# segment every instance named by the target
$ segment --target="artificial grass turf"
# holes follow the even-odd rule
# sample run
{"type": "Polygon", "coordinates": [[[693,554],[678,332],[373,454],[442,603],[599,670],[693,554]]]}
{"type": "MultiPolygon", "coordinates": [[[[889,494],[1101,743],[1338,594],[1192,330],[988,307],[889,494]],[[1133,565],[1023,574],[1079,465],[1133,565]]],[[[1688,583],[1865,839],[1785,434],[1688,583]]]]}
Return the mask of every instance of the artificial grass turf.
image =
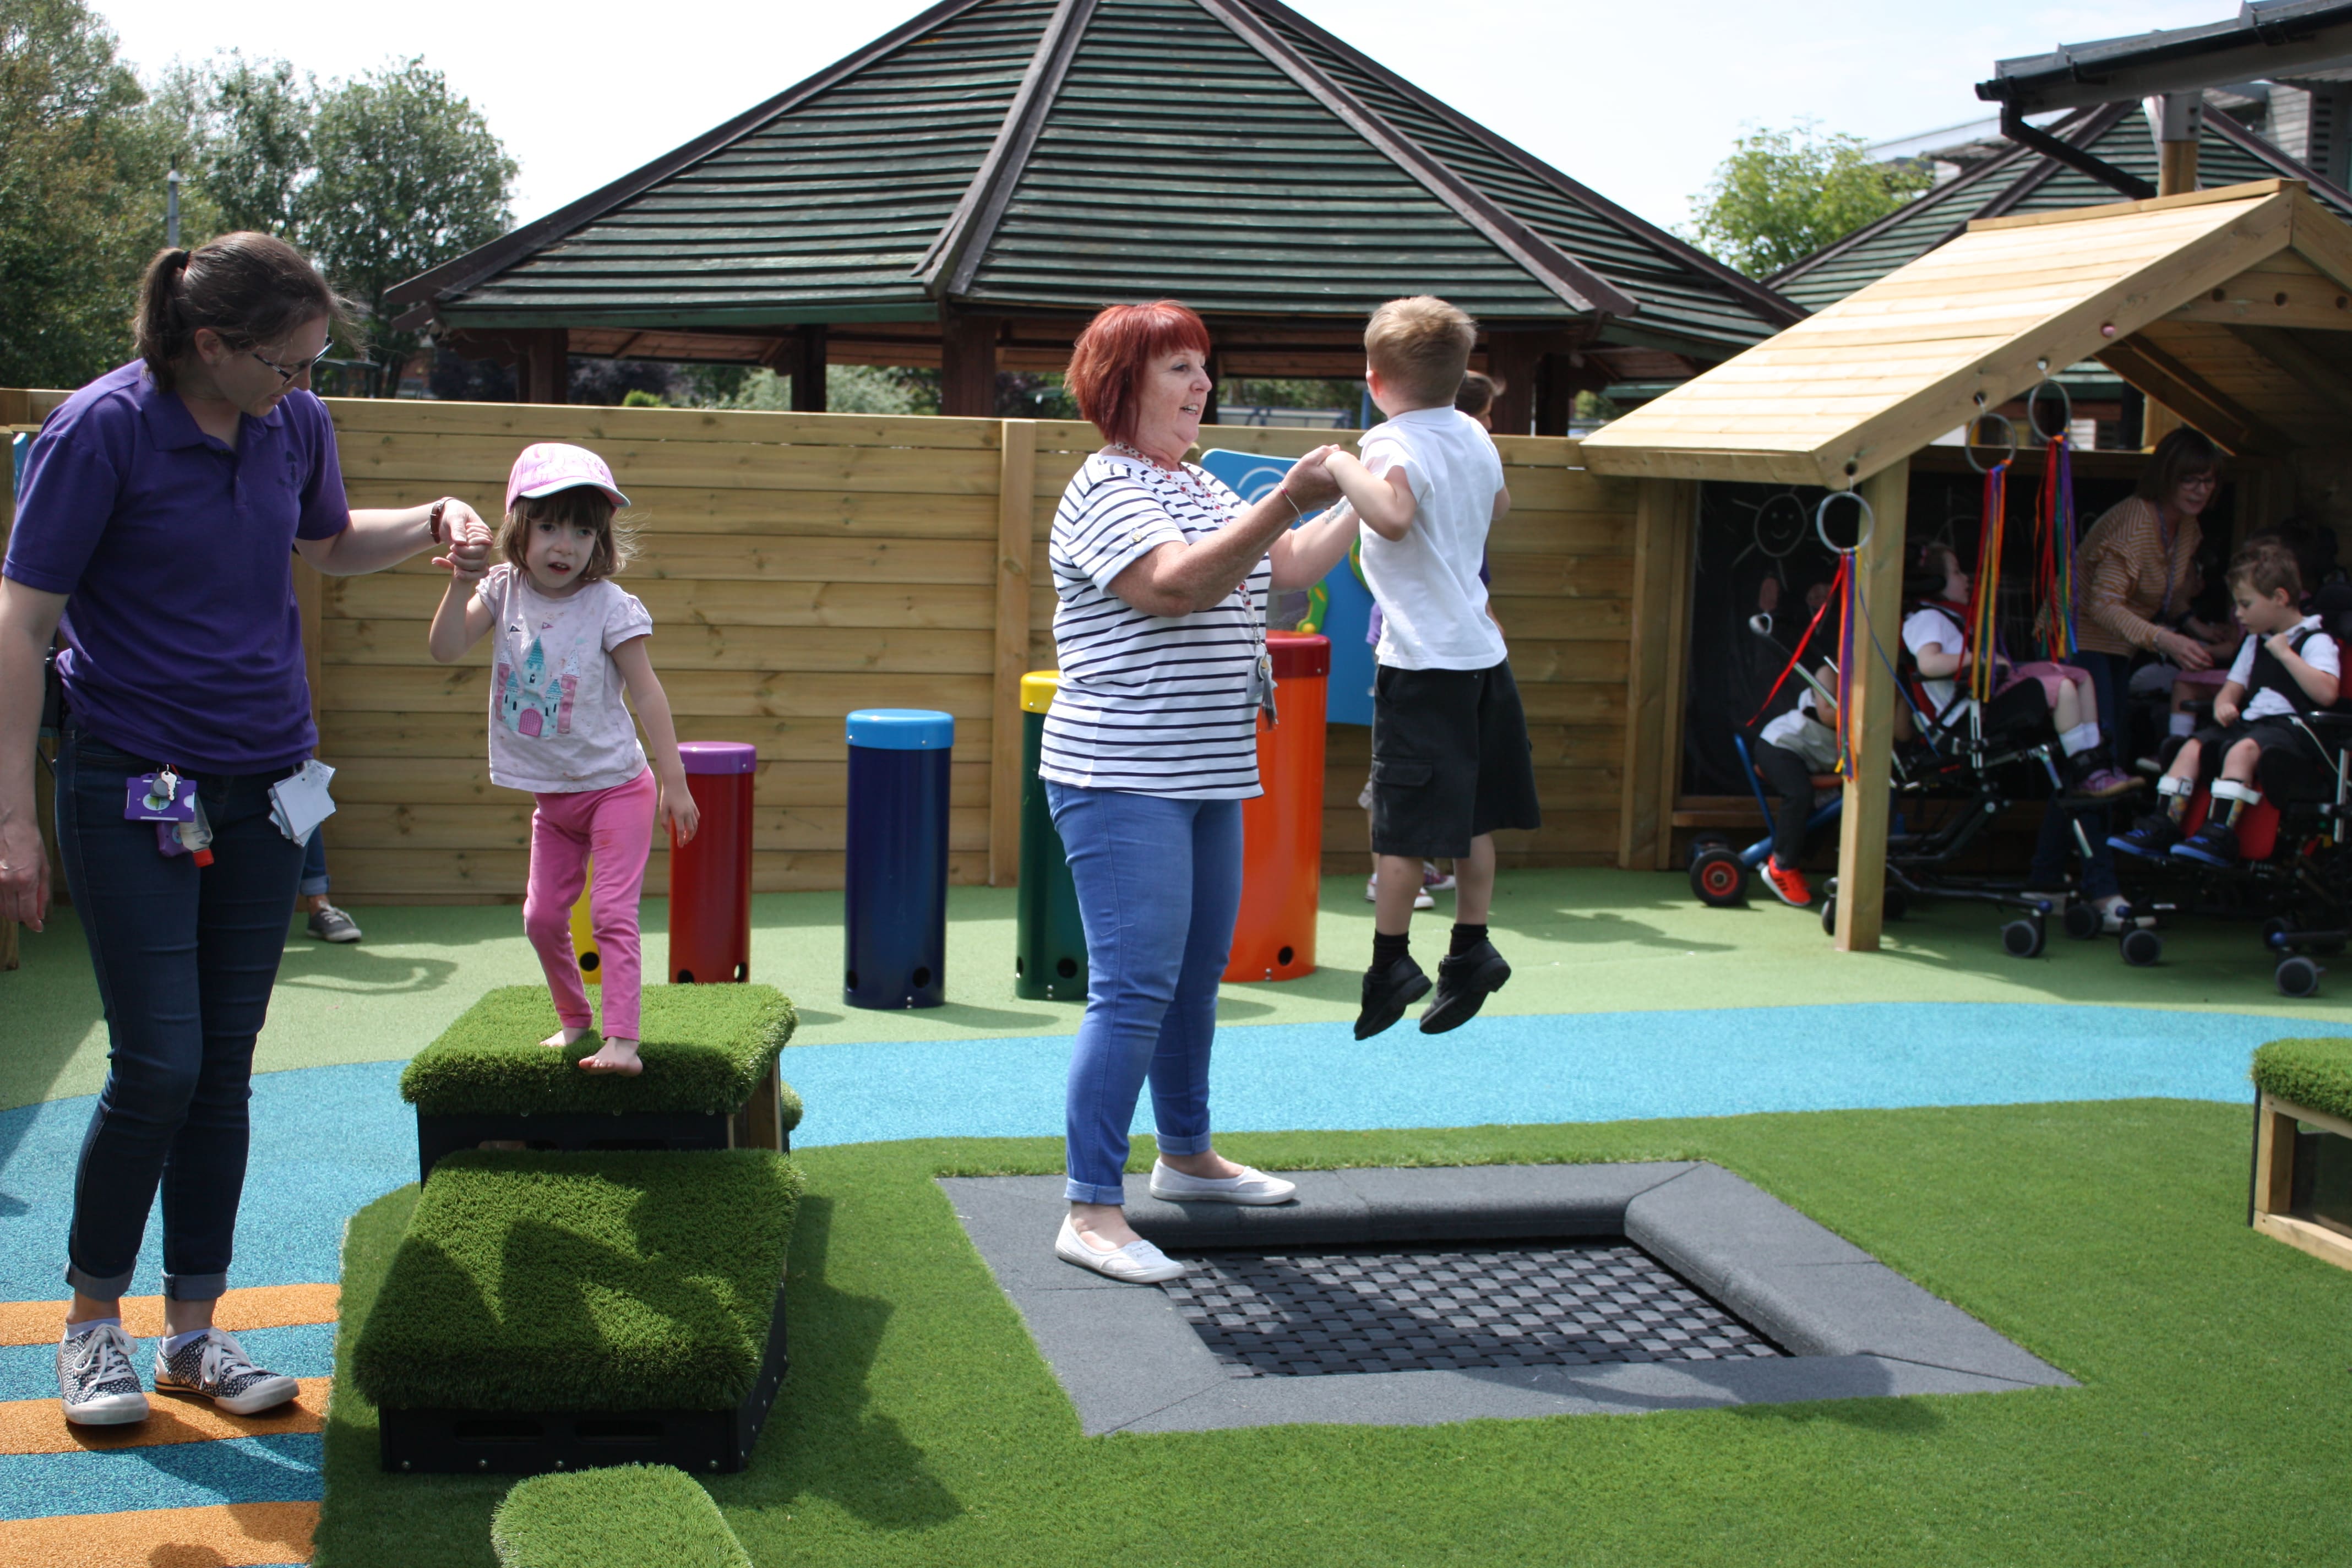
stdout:
{"type": "Polygon", "coordinates": [[[527,1479],[512,1487],[493,1515],[490,1534],[499,1568],[753,1568],[750,1559],[706,1490],[673,1466],[630,1465],[527,1479]]]}
{"type": "MultiPolygon", "coordinates": [[[[509,986],[489,991],[411,1061],[401,1076],[401,1096],[424,1112],[438,1114],[643,1111],[728,1114],[745,1105],[795,1029],[792,1003],[773,986],[655,984],[643,988],[640,1053],[645,1071],[635,1078],[583,1072],[573,1064],[600,1047],[593,1029],[569,1049],[552,1050],[539,1044],[559,1026],[551,999],[544,986],[509,986]]],[[[783,1128],[796,1127],[803,1111],[798,1096],[783,1086],[783,1128]]]]}
{"type": "Polygon", "coordinates": [[[2300,1107],[2352,1121],[2352,1037],[2285,1039],[2271,1042],[2258,1048],[2253,1057],[2252,1076],[2257,1086],[2269,1094],[2300,1107]]]}
{"type": "Polygon", "coordinates": [[[732,1409],[753,1387],[764,1352],[802,1184],[792,1160],[762,1150],[560,1153],[467,1151],[443,1159],[399,1242],[382,1296],[350,1358],[355,1384],[372,1403],[412,1409],[519,1410],[732,1409]]]}
{"type": "MultiPolygon", "coordinates": [[[[2245,1228],[2245,1108],[2203,1102],[2117,1101],[1557,1126],[1227,1136],[1220,1149],[1265,1168],[1705,1157],[1787,1200],[2083,1381],[2078,1389],[1387,1428],[1313,1426],[1087,1439],[1013,1311],[962,1237],[933,1175],[1055,1171],[1057,1142],[996,1141],[835,1146],[803,1153],[810,1185],[792,1248],[793,1367],[745,1474],[711,1478],[709,1488],[756,1563],[1093,1566],[1110,1550],[1125,1563],[1315,1568],[1412,1564],[1756,1565],[2315,1564],[2349,1558],[2337,1500],[2347,1458],[2345,1321],[2352,1278],[2245,1228]]],[[[373,1412],[339,1385],[329,1420],[319,1564],[488,1564],[485,1527],[500,1489],[488,1480],[384,1477],[377,1468],[373,1412]]],[[[354,1218],[345,1256],[342,1365],[411,1196],[396,1194],[354,1218]]],[[[1041,1256],[1055,1221],[1040,1214],[1041,1256]]]]}

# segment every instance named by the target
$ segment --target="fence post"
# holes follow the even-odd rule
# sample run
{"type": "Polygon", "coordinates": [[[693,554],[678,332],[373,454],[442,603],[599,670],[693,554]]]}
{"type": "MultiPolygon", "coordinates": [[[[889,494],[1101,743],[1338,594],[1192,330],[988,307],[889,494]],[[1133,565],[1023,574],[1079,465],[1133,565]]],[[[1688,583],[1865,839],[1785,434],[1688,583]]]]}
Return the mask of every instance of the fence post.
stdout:
{"type": "Polygon", "coordinates": [[[989,800],[989,885],[1013,886],[1018,879],[1023,746],[1020,682],[1029,665],[1029,632],[1035,480],[1036,422],[1013,418],[1001,422],[1000,500],[997,531],[995,624],[989,800]]]}

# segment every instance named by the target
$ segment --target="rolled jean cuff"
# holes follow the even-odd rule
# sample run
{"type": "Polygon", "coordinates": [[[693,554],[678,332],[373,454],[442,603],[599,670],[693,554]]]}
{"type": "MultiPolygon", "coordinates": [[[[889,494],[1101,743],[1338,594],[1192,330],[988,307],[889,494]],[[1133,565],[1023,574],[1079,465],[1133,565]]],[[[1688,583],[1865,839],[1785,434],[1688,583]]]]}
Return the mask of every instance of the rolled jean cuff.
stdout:
{"type": "Polygon", "coordinates": [[[184,1301],[215,1300],[226,1294],[227,1274],[224,1271],[195,1275],[174,1275],[167,1272],[163,1277],[163,1295],[167,1300],[184,1301]]]}
{"type": "Polygon", "coordinates": [[[1069,1179],[1066,1181],[1066,1202],[1120,1205],[1124,1204],[1124,1185],[1102,1186],[1069,1179]]]}
{"type": "Polygon", "coordinates": [[[1160,1155],[1188,1156],[1209,1152],[1213,1146],[1213,1138],[1207,1131],[1192,1136],[1174,1136],[1162,1131],[1155,1134],[1157,1148],[1160,1155]]]}
{"type": "Polygon", "coordinates": [[[331,885],[330,879],[322,875],[316,878],[305,878],[299,882],[297,889],[298,898],[305,899],[328,894],[331,885]]]}
{"type": "Polygon", "coordinates": [[[102,1277],[93,1275],[68,1262],[65,1271],[65,1279],[70,1289],[83,1296],[99,1300],[115,1300],[126,1292],[132,1281],[133,1270],[126,1270],[117,1275],[102,1277]]]}

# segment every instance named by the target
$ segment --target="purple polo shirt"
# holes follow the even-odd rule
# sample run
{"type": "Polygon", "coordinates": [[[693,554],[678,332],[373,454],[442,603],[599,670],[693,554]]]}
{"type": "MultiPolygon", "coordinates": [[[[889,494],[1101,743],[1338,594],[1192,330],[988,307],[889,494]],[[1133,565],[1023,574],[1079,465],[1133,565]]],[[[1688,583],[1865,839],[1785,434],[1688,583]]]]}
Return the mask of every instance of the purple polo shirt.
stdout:
{"type": "Polygon", "coordinates": [[[291,765],[312,753],[316,742],[290,565],[294,540],[331,538],[350,524],[331,425],[322,404],[308,391],[290,392],[264,420],[243,415],[236,450],[203,433],[178,395],[158,391],[138,362],[86,384],[51,415],[28,452],[3,574],[29,588],[68,595],[58,665],[69,709],[100,738],[134,754],[204,773],[242,773],[291,765]]]}

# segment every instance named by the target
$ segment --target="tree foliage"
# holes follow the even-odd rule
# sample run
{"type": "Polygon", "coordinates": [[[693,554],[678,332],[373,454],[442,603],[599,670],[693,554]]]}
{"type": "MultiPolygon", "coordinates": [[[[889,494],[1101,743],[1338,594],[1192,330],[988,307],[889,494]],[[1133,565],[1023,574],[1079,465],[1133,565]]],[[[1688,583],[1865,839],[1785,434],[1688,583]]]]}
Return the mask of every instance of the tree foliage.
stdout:
{"type": "Polygon", "coordinates": [[[1739,138],[1705,191],[1692,200],[1691,240],[1750,278],[1769,277],[1900,206],[1933,184],[1931,172],[1912,164],[1874,163],[1857,135],[1821,132],[1813,121],[1801,121],[1788,130],[1756,129],[1739,138]]]}

